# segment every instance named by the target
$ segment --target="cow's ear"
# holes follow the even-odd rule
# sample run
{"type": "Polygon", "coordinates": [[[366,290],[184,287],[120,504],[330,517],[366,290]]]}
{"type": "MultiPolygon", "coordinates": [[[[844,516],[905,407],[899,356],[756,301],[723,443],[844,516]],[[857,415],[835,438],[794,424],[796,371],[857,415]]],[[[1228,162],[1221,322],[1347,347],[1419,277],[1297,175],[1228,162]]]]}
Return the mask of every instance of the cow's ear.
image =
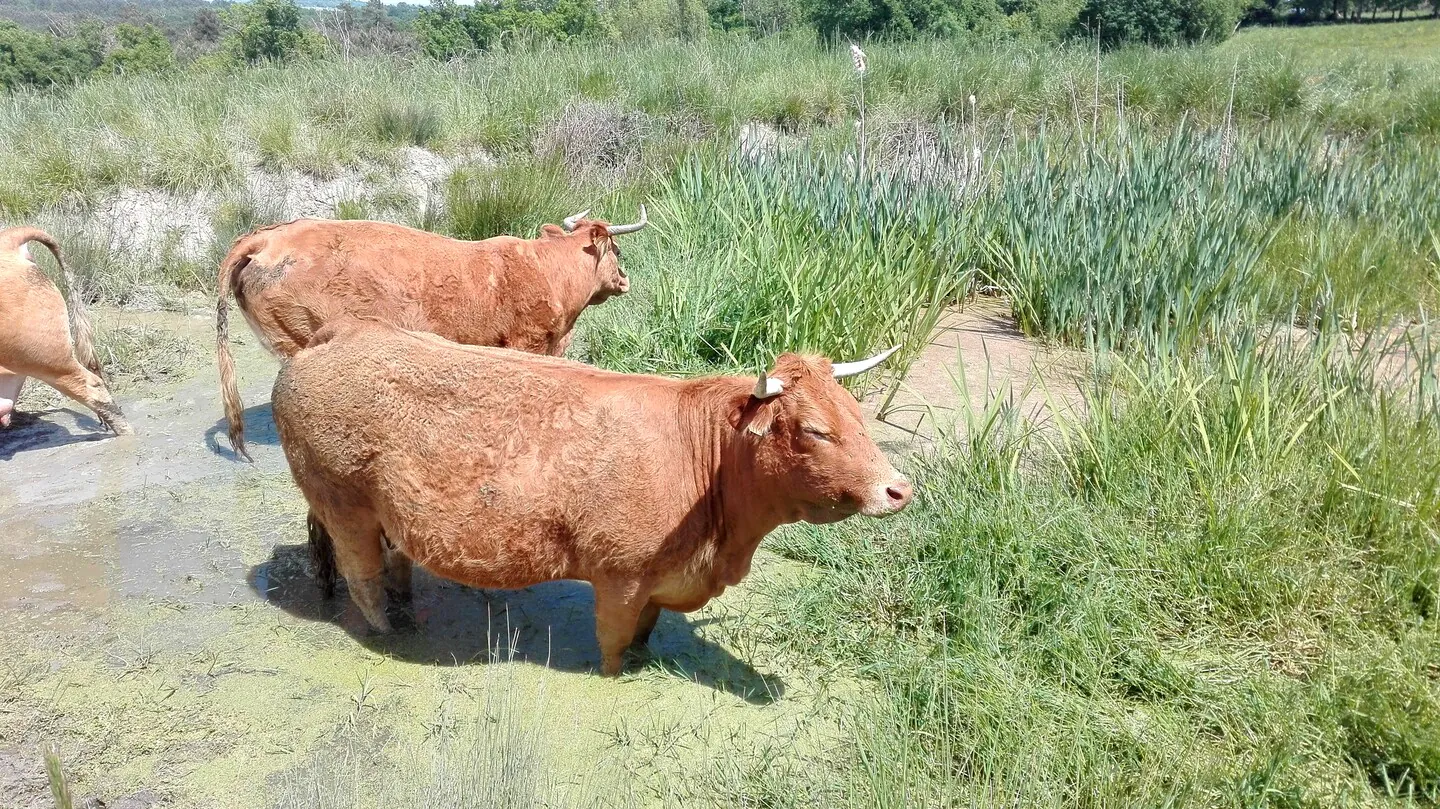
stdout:
{"type": "Polygon", "coordinates": [[[548,238],[558,238],[567,235],[565,230],[561,227],[552,223],[547,223],[542,226],[541,232],[543,237],[548,238]]]}
{"type": "Polygon", "coordinates": [[[780,406],[775,400],[760,400],[751,398],[752,406],[748,408],[748,420],[744,428],[751,434],[762,437],[768,435],[778,414],[780,406]]]}

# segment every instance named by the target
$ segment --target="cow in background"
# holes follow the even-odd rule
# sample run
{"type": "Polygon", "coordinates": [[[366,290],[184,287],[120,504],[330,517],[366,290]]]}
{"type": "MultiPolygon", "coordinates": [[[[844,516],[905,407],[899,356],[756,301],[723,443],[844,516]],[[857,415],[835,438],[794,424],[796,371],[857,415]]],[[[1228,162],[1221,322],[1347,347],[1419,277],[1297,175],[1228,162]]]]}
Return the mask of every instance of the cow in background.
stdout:
{"type": "Polygon", "coordinates": [[[629,281],[620,265],[616,237],[638,231],[648,223],[642,206],[640,222],[619,226],[586,217],[588,211],[565,219],[562,227],[546,224],[539,238],[527,240],[505,235],[470,243],[387,222],[304,219],[257,230],[238,239],[220,266],[218,282],[217,353],[229,438],[237,454],[249,460],[244,444],[241,402],[228,340],[228,299],[231,292],[252,330],[269,352],[287,358],[307,346],[317,331],[333,318],[347,315],[372,317],[469,345],[496,346],[559,356],[568,344],[572,328],[583,309],[629,290],[629,281]]]}
{"type": "Polygon", "coordinates": [[[92,410],[107,429],[117,434],[130,434],[132,430],[101,375],[101,368],[93,346],[93,333],[77,283],[63,259],[57,242],[45,231],[30,227],[14,227],[0,230],[0,427],[9,427],[20,392],[28,377],[35,377],[92,410]],[[69,290],[69,307],[58,288],[31,259],[28,242],[44,244],[56,258],[69,290]]]}

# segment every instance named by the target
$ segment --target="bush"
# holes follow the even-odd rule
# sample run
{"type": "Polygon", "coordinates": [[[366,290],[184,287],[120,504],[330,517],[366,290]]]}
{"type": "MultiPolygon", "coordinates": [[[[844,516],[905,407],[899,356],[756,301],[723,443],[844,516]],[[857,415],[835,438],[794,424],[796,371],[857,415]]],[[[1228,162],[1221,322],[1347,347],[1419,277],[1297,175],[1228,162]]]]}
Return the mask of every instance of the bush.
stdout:
{"type": "Polygon", "coordinates": [[[1073,32],[1085,0],[1002,0],[1001,8],[1008,17],[1011,31],[1017,34],[1035,36],[1049,40],[1057,40],[1073,32]]]}
{"type": "Polygon", "coordinates": [[[43,87],[73,84],[88,76],[95,66],[91,54],[77,40],[62,40],[51,35],[28,31],[7,20],[0,20],[0,85],[9,90],[24,86],[43,87]]]}
{"type": "Polygon", "coordinates": [[[175,52],[170,42],[160,30],[152,25],[138,26],[122,22],[115,30],[117,46],[105,59],[104,66],[117,73],[151,73],[172,69],[176,64],[175,52]]]}
{"type": "Polygon", "coordinates": [[[1126,44],[1143,44],[1166,46],[1203,41],[1219,41],[1228,38],[1235,30],[1241,15],[1240,3],[1235,0],[1088,0],[1078,16],[1078,27],[1093,35],[1097,32],[1101,42],[1111,46],[1126,44]]]}

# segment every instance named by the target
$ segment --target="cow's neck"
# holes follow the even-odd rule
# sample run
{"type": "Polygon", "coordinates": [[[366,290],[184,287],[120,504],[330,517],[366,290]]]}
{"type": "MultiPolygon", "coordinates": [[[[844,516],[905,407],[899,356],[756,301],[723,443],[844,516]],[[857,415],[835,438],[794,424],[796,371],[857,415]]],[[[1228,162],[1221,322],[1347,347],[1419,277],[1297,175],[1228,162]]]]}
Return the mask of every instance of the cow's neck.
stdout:
{"type": "Polygon", "coordinates": [[[680,411],[692,414],[697,423],[680,425],[681,433],[694,442],[690,449],[689,467],[695,474],[688,482],[694,495],[683,499],[694,503],[692,510],[700,544],[707,545],[711,571],[717,583],[733,586],[749,569],[751,560],[761,540],[778,526],[787,521],[774,497],[774,488],[757,479],[746,437],[730,423],[732,413],[746,404],[750,395],[750,384],[747,380],[715,379],[694,382],[698,395],[693,406],[681,406],[680,411]]]}
{"type": "Polygon", "coordinates": [[[544,257],[545,263],[560,270],[551,275],[551,289],[567,321],[564,325],[567,331],[597,292],[596,271],[595,263],[591,255],[575,248],[566,239],[562,249],[549,249],[544,257]]]}

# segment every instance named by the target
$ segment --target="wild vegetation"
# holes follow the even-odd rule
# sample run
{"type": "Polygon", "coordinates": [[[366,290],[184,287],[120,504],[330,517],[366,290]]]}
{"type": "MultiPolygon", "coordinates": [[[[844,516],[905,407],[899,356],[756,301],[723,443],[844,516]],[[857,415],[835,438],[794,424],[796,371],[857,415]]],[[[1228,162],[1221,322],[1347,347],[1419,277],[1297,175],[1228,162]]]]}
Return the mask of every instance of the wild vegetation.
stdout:
{"type": "MultiPolygon", "coordinates": [[[[296,40],[232,39],[260,67],[100,77],[62,93],[19,91],[0,110],[0,211],[57,224],[94,301],[137,305],[146,289],[210,293],[214,256],[156,247],[144,257],[120,256],[81,224],[120,190],[218,197],[213,245],[271,216],[246,179],[259,170],[310,179],[383,172],[411,148],[469,160],[441,177],[434,199],[387,193],[344,202],[336,215],[390,217],[468,238],[523,233],[585,207],[622,219],[644,201],[656,224],[625,248],[636,291],[582,319],[582,358],[611,368],[679,374],[756,370],[785,349],[849,357],[902,341],[902,370],[946,308],[977,294],[1001,295],[1026,334],[1081,349],[1088,362],[1078,416],[1022,413],[1007,390],[962,405],[960,420],[909,459],[920,499],[896,520],[786,529],[771,547],[807,567],[799,582],[767,594],[766,639],[797,661],[850,673],[872,687],[863,720],[846,724],[851,744],[805,763],[739,758],[698,774],[688,805],[805,806],[1410,806],[1440,801],[1440,378],[1430,317],[1440,288],[1440,61],[1315,52],[1317,29],[1246,31],[1223,45],[1097,50],[1093,42],[936,38],[866,45],[864,70],[811,31],[758,39],[722,36],[593,47],[584,41],[493,50],[502,29],[567,25],[559,9],[501,5],[476,12],[441,5],[421,15],[417,31],[443,22],[462,61],[315,58],[276,63],[315,33],[296,22],[296,40]]],[[[1440,41],[1440,23],[1410,22],[1401,40],[1440,41]]],[[[137,349],[155,339],[114,340],[114,361],[137,349]]],[[[1001,4],[1007,20],[1046,8],[1001,4]]]]}

